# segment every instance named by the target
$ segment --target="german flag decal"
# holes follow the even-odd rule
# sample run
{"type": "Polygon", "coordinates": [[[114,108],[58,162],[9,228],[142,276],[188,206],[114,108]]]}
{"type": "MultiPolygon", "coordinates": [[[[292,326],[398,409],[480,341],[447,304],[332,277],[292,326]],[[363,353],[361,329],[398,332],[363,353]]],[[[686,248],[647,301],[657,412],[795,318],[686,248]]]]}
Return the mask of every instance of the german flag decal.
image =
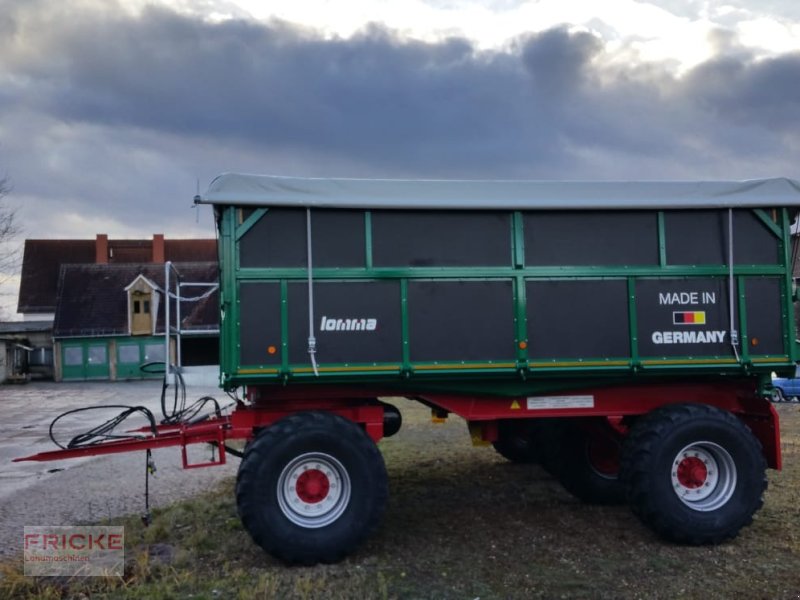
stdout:
{"type": "Polygon", "coordinates": [[[678,325],[689,325],[706,324],[706,311],[677,311],[673,313],[673,324],[678,325]]]}

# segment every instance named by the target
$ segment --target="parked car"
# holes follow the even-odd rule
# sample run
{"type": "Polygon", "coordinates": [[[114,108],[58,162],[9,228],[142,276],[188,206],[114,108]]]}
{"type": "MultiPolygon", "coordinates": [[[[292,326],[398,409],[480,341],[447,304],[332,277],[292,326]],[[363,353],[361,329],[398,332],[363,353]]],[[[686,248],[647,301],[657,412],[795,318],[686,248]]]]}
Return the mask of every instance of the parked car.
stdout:
{"type": "Polygon", "coordinates": [[[796,401],[800,400],[800,366],[798,366],[794,377],[786,378],[776,377],[774,373],[772,379],[773,391],[773,400],[777,402],[796,401]]]}

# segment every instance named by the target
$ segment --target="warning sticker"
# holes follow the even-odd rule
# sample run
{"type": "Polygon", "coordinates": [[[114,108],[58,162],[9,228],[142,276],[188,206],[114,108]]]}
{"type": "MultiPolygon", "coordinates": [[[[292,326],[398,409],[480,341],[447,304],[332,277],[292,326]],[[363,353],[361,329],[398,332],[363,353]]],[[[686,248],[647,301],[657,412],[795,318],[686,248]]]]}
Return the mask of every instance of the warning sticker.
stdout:
{"type": "Polygon", "coordinates": [[[576,396],[536,396],[527,398],[527,410],[564,409],[593,408],[595,404],[593,395],[578,395],[576,396]]]}

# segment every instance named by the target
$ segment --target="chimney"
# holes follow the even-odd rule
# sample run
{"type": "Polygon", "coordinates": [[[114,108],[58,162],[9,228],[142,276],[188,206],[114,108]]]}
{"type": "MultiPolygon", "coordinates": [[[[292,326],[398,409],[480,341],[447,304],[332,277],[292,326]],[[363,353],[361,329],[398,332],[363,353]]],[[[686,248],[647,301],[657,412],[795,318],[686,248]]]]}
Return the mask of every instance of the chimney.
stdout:
{"type": "Polygon", "coordinates": [[[152,262],[154,263],[163,264],[165,261],[165,251],[164,234],[154,234],[152,242],[152,262]]]}
{"type": "Polygon", "coordinates": [[[108,257],[109,247],[107,234],[96,234],[96,243],[95,247],[96,251],[95,263],[99,264],[106,264],[109,262],[108,257]]]}

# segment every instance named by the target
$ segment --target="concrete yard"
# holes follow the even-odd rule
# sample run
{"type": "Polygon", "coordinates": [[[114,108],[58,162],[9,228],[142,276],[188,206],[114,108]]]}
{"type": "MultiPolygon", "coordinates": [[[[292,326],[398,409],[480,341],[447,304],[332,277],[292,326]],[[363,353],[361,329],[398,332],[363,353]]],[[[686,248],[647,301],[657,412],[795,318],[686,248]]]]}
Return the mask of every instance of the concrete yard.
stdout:
{"type": "MultiPolygon", "coordinates": [[[[48,462],[10,462],[15,458],[57,448],[50,440],[48,431],[51,421],[61,413],[85,406],[107,406],[111,405],[144,406],[152,411],[157,420],[161,419],[161,381],[136,381],[132,382],[65,383],[37,382],[15,386],[0,386],[0,407],[3,411],[0,420],[0,554],[7,555],[20,551],[24,525],[70,525],[144,512],[145,452],[140,452],[48,462]]],[[[150,507],[165,505],[206,489],[214,483],[237,472],[238,459],[231,456],[227,465],[187,470],[182,469],[180,448],[156,449],[153,454],[158,472],[150,480],[150,507]]],[[[110,408],[82,413],[66,418],[57,425],[55,435],[62,443],[119,413],[123,409],[110,408]]],[[[187,388],[187,404],[204,395],[213,395],[224,407],[231,401],[219,388],[187,388]]],[[[210,448],[198,445],[192,454],[195,460],[209,460],[210,448]]],[[[136,416],[119,428],[123,431],[146,424],[142,417],[136,416]]]]}

